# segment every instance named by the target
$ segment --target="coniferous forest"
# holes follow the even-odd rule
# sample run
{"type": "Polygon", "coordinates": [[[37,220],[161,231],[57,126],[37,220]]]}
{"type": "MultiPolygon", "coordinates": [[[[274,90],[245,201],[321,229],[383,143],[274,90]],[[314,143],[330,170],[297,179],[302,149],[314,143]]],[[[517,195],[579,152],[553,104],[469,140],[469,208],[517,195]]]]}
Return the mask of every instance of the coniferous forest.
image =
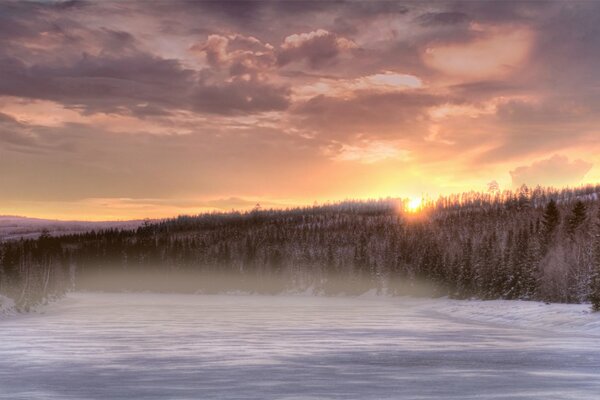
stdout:
{"type": "Polygon", "coordinates": [[[31,305],[57,297],[69,290],[154,290],[213,293],[231,291],[270,293],[309,290],[322,295],[357,294],[370,290],[392,295],[449,296],[453,298],[520,299],[575,303],[590,302],[597,311],[600,306],[600,185],[561,190],[523,187],[514,191],[453,195],[426,202],[415,212],[406,211],[402,200],[355,201],[286,210],[263,210],[258,207],[248,212],[215,213],[180,217],[156,223],[148,223],[135,230],[114,229],[54,237],[45,232],[39,238],[5,242],[0,245],[0,293],[13,298],[20,309],[27,310],[31,305]]]}

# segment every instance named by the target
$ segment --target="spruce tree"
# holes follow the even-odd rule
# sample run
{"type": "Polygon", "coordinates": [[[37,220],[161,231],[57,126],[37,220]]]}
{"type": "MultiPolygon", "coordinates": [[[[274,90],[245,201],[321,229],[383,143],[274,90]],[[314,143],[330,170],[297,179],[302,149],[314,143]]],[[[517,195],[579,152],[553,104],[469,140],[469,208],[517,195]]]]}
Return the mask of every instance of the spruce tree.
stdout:
{"type": "Polygon", "coordinates": [[[593,267],[592,274],[590,282],[590,294],[589,298],[592,304],[592,309],[597,312],[600,311],[600,208],[598,214],[598,220],[596,226],[596,231],[594,243],[594,252],[593,267]]]}
{"type": "Polygon", "coordinates": [[[572,210],[568,220],[568,233],[571,237],[580,225],[585,221],[586,217],[586,207],[584,203],[579,199],[575,204],[572,210]]]}
{"type": "Polygon", "coordinates": [[[600,311],[600,267],[596,264],[594,272],[592,276],[591,283],[590,300],[592,304],[592,310],[598,312],[600,311]]]}
{"type": "Polygon", "coordinates": [[[558,208],[554,199],[551,199],[545,208],[543,216],[542,247],[543,253],[546,253],[548,250],[556,229],[560,223],[560,212],[558,208]]]}
{"type": "Polygon", "coordinates": [[[528,187],[524,184],[519,188],[517,206],[519,210],[529,209],[530,205],[530,191],[528,187]]]}
{"type": "Polygon", "coordinates": [[[463,245],[459,264],[458,287],[458,296],[461,298],[469,298],[472,294],[473,274],[472,255],[473,251],[473,247],[471,238],[468,238],[466,242],[463,245]]]}

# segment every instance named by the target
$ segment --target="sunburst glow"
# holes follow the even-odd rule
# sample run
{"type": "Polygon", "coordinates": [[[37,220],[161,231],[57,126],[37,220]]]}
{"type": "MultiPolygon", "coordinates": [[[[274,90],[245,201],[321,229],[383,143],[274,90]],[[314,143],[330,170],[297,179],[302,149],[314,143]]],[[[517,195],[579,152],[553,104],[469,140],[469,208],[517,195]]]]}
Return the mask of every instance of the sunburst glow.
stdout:
{"type": "Polygon", "coordinates": [[[526,186],[573,186],[600,182],[600,140],[596,140],[600,117],[594,105],[600,103],[596,70],[600,69],[598,25],[600,1],[564,1],[543,7],[493,0],[483,2],[375,0],[333,1],[142,1],[0,0],[1,30],[0,55],[0,184],[12,190],[0,190],[0,214],[67,220],[128,220],[166,218],[189,214],[252,210],[258,201],[265,208],[305,207],[317,202],[388,198],[398,199],[398,211],[419,217],[429,211],[431,200],[456,193],[487,191],[489,181],[501,192],[526,186]],[[351,21],[352,29],[341,29],[338,21],[351,21]]]}
{"type": "Polygon", "coordinates": [[[414,197],[416,198],[410,198],[406,203],[406,210],[410,212],[416,212],[420,210],[422,206],[422,198],[418,197],[420,198],[414,197]]]}

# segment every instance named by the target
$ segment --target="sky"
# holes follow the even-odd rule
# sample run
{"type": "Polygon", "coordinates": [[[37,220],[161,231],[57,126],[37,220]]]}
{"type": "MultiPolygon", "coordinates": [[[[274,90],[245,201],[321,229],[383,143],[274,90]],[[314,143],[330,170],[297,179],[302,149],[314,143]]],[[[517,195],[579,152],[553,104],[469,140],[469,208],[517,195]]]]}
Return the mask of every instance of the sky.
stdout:
{"type": "Polygon", "coordinates": [[[14,2],[0,1],[0,214],[84,220],[151,218],[255,207],[284,207],[350,199],[431,196],[474,190],[485,191],[489,182],[496,181],[501,189],[513,189],[523,184],[561,186],[600,182],[600,1],[473,2],[311,1],[262,2],[246,1],[66,1],[14,2]]]}

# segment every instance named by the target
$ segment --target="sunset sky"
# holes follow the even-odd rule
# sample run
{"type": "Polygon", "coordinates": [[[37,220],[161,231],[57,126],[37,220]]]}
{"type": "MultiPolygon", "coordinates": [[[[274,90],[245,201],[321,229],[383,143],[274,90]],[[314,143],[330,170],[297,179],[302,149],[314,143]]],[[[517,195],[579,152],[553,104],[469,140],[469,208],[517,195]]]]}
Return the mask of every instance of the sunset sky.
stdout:
{"type": "Polygon", "coordinates": [[[522,185],[576,185],[600,180],[600,2],[448,2],[290,2],[197,2],[175,1],[140,1],[0,2],[0,214],[66,219],[105,219],[156,218],[214,210],[246,209],[259,202],[266,208],[357,198],[433,196],[471,190],[484,190],[493,179],[505,190],[522,185]]]}

